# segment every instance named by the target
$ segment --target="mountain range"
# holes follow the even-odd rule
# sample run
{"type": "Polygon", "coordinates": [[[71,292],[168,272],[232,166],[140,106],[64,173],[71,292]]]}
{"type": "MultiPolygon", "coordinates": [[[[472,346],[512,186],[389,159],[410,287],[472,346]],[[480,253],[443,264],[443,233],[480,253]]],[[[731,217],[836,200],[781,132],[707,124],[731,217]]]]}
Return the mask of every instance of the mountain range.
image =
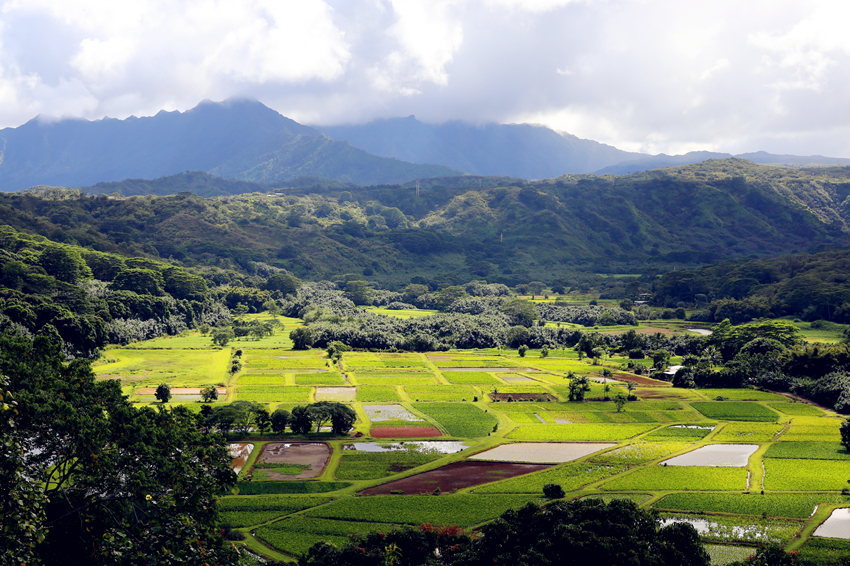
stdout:
{"type": "MultiPolygon", "coordinates": [[[[17,191],[38,185],[76,187],[122,182],[118,190],[127,194],[142,194],[153,191],[142,181],[196,171],[236,182],[209,188],[209,179],[195,177],[187,190],[210,195],[260,191],[281,187],[336,184],[367,185],[398,184],[420,179],[463,175],[506,176],[527,179],[553,178],[568,173],[624,174],[733,156],[724,153],[696,152],[675,156],[633,153],[536,125],[522,124],[473,124],[457,121],[436,125],[421,123],[413,117],[379,120],[367,124],[314,128],[300,124],[253,100],[233,99],[218,103],[205,101],[189,111],[160,112],[152,117],[96,120],[35,118],[19,127],[0,129],[0,191],[17,191]]],[[[736,156],[758,163],[806,165],[849,165],[850,159],[774,155],[761,152],[736,156]]],[[[106,192],[104,186],[91,192],[106,192]]]]}

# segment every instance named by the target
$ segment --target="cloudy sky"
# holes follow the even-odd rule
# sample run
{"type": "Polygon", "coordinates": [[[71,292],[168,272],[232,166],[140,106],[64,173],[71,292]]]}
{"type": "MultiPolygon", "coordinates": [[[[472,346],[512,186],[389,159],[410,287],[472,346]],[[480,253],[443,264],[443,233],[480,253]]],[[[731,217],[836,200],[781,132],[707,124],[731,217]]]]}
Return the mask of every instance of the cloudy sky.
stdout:
{"type": "Polygon", "coordinates": [[[186,110],[204,99],[221,100],[235,96],[252,96],[296,121],[315,125],[349,123],[414,114],[422,121],[533,122],[633,151],[677,153],[700,149],[737,153],[750,151],[850,157],[850,1],[843,0],[305,0],[0,0],[0,127],[17,126],[37,115],[97,117],[151,116],[161,109],[186,110]]]}

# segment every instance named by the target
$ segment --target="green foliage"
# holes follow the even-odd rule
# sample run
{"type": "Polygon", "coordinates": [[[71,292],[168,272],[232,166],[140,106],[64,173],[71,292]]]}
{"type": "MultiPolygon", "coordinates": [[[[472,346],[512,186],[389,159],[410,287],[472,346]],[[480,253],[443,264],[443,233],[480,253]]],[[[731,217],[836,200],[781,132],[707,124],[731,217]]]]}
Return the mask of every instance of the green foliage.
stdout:
{"type": "Polygon", "coordinates": [[[236,480],[223,439],[218,435],[200,433],[195,415],[179,407],[169,410],[133,409],[115,381],[96,382],[88,363],[80,360],[65,365],[63,356],[42,336],[33,342],[7,333],[0,340],[0,372],[10,377],[9,389],[18,403],[18,435],[42,449],[25,453],[23,462],[29,478],[38,483],[50,501],[42,526],[51,526],[42,543],[36,547],[37,562],[81,564],[111,561],[118,554],[131,563],[139,563],[153,546],[183,563],[232,562],[238,553],[226,546],[214,529],[217,522],[216,494],[231,487],[236,480]]]}
{"type": "Polygon", "coordinates": [[[566,494],[562,486],[561,485],[552,483],[553,484],[547,484],[543,486],[543,490],[544,496],[550,499],[556,499],[563,498],[566,494]]]}
{"type": "Polygon", "coordinates": [[[293,343],[293,349],[298,350],[306,350],[313,345],[315,339],[311,328],[302,326],[295,329],[290,332],[289,336],[293,343]]]}
{"type": "Polygon", "coordinates": [[[166,403],[170,400],[171,396],[170,387],[167,383],[161,383],[156,389],[155,394],[155,398],[162,403],[166,403]]]}
{"type": "Polygon", "coordinates": [[[216,385],[209,385],[202,388],[200,393],[202,398],[203,402],[208,403],[216,401],[218,398],[218,391],[216,385]]]}
{"type": "Polygon", "coordinates": [[[291,413],[285,409],[278,408],[270,415],[271,429],[277,434],[283,434],[291,418],[291,413]]]}

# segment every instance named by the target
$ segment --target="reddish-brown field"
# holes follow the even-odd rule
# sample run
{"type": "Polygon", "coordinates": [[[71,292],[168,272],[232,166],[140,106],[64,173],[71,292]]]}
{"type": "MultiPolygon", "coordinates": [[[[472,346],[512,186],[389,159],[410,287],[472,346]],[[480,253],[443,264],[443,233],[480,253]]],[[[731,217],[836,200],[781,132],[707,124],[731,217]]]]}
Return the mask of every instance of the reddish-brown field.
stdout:
{"type": "Polygon", "coordinates": [[[632,392],[641,399],[650,400],[694,400],[694,394],[671,388],[665,388],[655,387],[653,388],[637,388],[632,392]]]}
{"type": "Polygon", "coordinates": [[[494,462],[466,462],[453,463],[434,470],[391,482],[365,490],[361,493],[365,495],[383,495],[401,491],[405,494],[433,493],[438,487],[442,492],[466,488],[525,474],[548,468],[550,465],[494,462]]]}
{"type": "Polygon", "coordinates": [[[442,436],[439,430],[434,427],[388,427],[384,428],[372,428],[369,435],[376,438],[386,438],[437,437],[442,436]]]}
{"type": "Polygon", "coordinates": [[[670,387],[671,383],[626,373],[614,373],[612,378],[621,381],[627,381],[632,382],[638,385],[647,386],[666,387],[670,387]]]}

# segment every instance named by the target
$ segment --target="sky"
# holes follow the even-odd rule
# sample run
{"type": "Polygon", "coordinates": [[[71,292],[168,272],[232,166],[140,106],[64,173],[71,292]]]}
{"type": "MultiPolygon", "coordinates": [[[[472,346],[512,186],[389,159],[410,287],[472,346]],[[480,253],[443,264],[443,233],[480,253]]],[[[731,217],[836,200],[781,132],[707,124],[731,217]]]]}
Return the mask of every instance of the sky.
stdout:
{"type": "Polygon", "coordinates": [[[845,0],[319,0],[0,0],[0,127],[16,127],[36,116],[100,118],[152,115],[163,109],[186,111],[205,99],[254,98],[290,118],[309,125],[349,124],[414,114],[422,122],[535,123],[631,151],[676,154],[699,149],[735,153],[763,150],[772,153],[850,157],[850,3],[845,0]]]}

